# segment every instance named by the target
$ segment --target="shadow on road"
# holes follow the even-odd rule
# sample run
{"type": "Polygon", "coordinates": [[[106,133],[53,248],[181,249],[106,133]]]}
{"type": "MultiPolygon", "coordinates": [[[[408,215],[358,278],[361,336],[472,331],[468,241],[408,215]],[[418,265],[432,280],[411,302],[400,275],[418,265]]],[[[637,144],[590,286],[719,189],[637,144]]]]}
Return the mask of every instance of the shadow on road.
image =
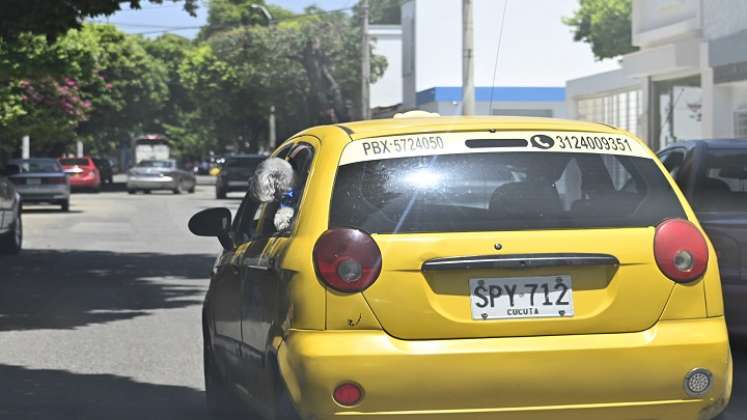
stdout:
{"type": "Polygon", "coordinates": [[[140,383],[126,377],[104,374],[77,374],[62,370],[30,369],[18,366],[0,365],[0,419],[13,419],[43,420],[52,419],[64,420],[91,419],[126,420],[138,419],[179,420],[209,420],[204,401],[204,393],[188,387],[140,383]]]}
{"type": "Polygon", "coordinates": [[[151,253],[117,253],[97,251],[72,251],[28,250],[17,256],[0,258],[0,331],[39,329],[68,329],[93,324],[133,318],[146,315],[152,310],[184,307],[201,304],[205,287],[203,282],[184,283],[179,281],[207,279],[214,256],[206,255],[171,255],[151,253]]]}

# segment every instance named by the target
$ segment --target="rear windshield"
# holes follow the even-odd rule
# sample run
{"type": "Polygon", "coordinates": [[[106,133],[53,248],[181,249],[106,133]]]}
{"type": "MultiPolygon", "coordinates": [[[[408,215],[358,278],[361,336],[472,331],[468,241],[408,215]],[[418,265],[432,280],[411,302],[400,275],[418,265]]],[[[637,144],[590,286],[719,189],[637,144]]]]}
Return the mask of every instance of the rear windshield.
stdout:
{"type": "Polygon", "coordinates": [[[13,161],[10,163],[19,166],[20,170],[20,173],[55,173],[62,172],[61,166],[54,160],[35,160],[13,161]]]}
{"type": "Polygon", "coordinates": [[[170,161],[160,161],[144,160],[137,164],[137,167],[150,168],[170,168],[174,166],[174,163],[170,161]]]}
{"type": "Polygon", "coordinates": [[[373,233],[443,232],[573,228],[636,227],[654,226],[666,218],[685,218],[683,210],[670,186],[652,159],[638,157],[602,154],[568,153],[499,152],[409,157],[358,162],[339,166],[332,200],[330,222],[331,227],[354,227],[373,233]]]}
{"type": "Polygon", "coordinates": [[[68,166],[88,166],[89,164],[89,160],[87,159],[81,159],[70,158],[66,159],[60,159],[60,163],[63,165],[68,166]]]}
{"type": "Polygon", "coordinates": [[[260,158],[251,157],[243,158],[232,157],[227,159],[223,167],[230,168],[236,167],[239,168],[248,168],[252,169],[257,167],[256,166],[264,159],[260,158]]]}
{"type": "Polygon", "coordinates": [[[693,204],[696,210],[716,212],[722,211],[731,212],[744,212],[747,208],[747,152],[743,149],[710,149],[706,155],[704,175],[696,182],[693,199],[693,204]]]}

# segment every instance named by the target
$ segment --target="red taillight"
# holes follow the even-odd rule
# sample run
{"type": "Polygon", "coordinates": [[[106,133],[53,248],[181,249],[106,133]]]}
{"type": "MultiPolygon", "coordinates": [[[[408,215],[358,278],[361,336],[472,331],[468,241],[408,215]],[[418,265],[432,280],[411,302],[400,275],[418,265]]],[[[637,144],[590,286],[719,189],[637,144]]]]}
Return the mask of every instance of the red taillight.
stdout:
{"type": "Polygon", "coordinates": [[[706,241],[702,233],[690,222],[680,219],[671,219],[661,223],[657,226],[654,241],[654,254],[659,269],[671,280],[682,283],[691,282],[703,275],[707,267],[709,255],[706,241]]]}
{"type": "Polygon", "coordinates": [[[345,292],[359,292],[369,287],[378,277],[380,273],[382,260],[381,253],[377,245],[370,235],[359,230],[346,228],[329,229],[321,235],[314,246],[313,257],[317,273],[328,286],[338,291],[345,292]]]}
{"type": "Polygon", "coordinates": [[[339,404],[345,406],[353,406],[357,404],[361,401],[363,394],[361,387],[356,384],[350,383],[344,383],[335,388],[333,395],[334,400],[339,404]]]}

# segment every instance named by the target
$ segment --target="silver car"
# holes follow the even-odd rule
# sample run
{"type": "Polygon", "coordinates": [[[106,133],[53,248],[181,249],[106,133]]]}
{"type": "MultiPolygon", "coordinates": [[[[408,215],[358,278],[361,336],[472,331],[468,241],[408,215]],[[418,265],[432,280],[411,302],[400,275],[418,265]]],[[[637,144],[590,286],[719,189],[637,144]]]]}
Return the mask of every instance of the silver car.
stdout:
{"type": "Polygon", "coordinates": [[[196,179],[192,173],[179,168],[175,160],[143,160],[129,171],[126,188],[129,194],[134,194],[139,191],[149,193],[154,190],[169,190],[177,194],[184,192],[194,193],[196,186],[196,179]]]}
{"type": "Polygon", "coordinates": [[[48,158],[33,158],[29,159],[17,159],[9,161],[9,166],[18,167],[18,172],[8,177],[13,183],[24,204],[37,203],[45,203],[59,205],[63,211],[68,211],[70,204],[70,185],[69,180],[63,168],[56,159],[48,158]]]}

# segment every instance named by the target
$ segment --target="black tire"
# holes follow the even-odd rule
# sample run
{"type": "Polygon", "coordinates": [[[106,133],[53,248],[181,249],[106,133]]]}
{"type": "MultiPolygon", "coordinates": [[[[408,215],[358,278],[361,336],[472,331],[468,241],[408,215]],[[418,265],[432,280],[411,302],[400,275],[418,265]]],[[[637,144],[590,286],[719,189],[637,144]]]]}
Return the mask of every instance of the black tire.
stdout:
{"type": "Polygon", "coordinates": [[[191,194],[195,193],[196,189],[196,182],[194,185],[193,183],[190,189],[188,189],[188,193],[191,194]]]}
{"type": "Polygon", "coordinates": [[[221,189],[216,187],[216,198],[219,199],[225,199],[226,197],[226,193],[225,191],[221,189]]]}
{"type": "Polygon", "coordinates": [[[272,358],[275,372],[276,389],[275,393],[276,397],[275,406],[275,420],[301,420],[301,417],[295,408],[279,370],[276,359],[272,358]]]}
{"type": "Polygon", "coordinates": [[[20,207],[17,216],[16,214],[16,219],[11,226],[8,232],[0,236],[0,254],[15,254],[19,253],[22,247],[23,237],[23,227],[20,207]]]}
{"type": "Polygon", "coordinates": [[[70,205],[69,198],[68,200],[62,201],[60,204],[61,210],[64,212],[68,212],[70,207],[70,205]]]}
{"type": "Polygon", "coordinates": [[[133,189],[128,189],[127,192],[128,194],[132,195],[136,194],[137,191],[133,189]]]}
{"type": "Polygon", "coordinates": [[[145,189],[147,190],[143,190],[143,194],[147,194],[145,195],[151,194],[151,190],[145,189]]]}

